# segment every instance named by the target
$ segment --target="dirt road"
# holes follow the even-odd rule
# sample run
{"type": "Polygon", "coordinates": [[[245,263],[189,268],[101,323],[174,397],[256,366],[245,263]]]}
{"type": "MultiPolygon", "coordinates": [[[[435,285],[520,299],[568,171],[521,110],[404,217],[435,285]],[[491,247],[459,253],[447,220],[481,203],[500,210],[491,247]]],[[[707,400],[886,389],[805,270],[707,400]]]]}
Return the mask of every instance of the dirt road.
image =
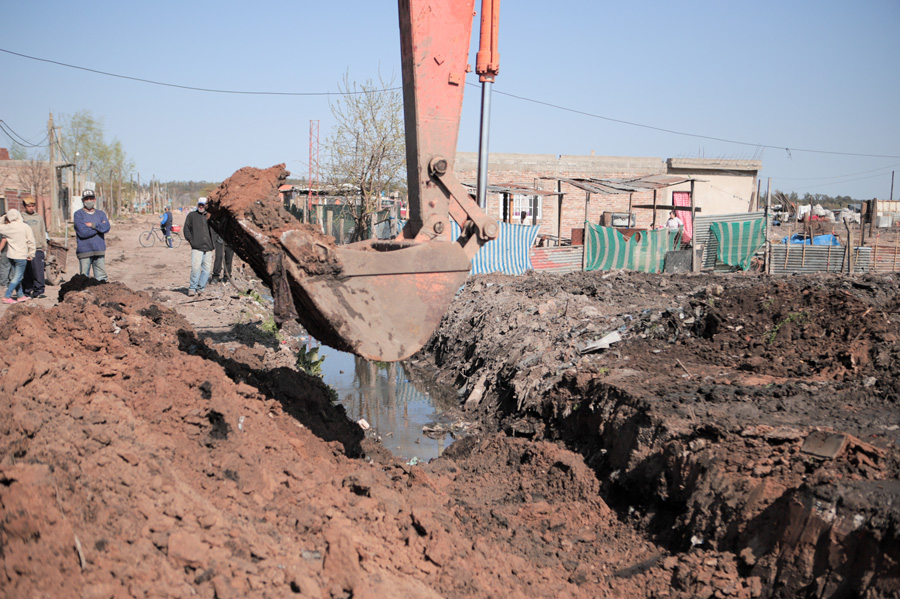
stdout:
{"type": "Polygon", "coordinates": [[[637,597],[889,597],[898,594],[898,390],[893,379],[900,350],[896,279],[768,280],[742,276],[656,277],[624,273],[472,278],[419,361],[431,360],[467,418],[478,421],[481,433],[461,440],[431,464],[407,466],[364,437],[318,380],[291,369],[291,345],[259,331],[271,312],[243,288],[260,291],[248,274],[238,272],[238,287],[216,286],[198,298],[187,297],[188,249],[139,248],[136,235],[148,222],[114,223],[107,256],[111,284],[95,286],[76,278],[48,299],[5,308],[0,323],[0,596],[7,597],[637,597]],[[614,330],[624,339],[603,350],[595,342],[614,330]]]}

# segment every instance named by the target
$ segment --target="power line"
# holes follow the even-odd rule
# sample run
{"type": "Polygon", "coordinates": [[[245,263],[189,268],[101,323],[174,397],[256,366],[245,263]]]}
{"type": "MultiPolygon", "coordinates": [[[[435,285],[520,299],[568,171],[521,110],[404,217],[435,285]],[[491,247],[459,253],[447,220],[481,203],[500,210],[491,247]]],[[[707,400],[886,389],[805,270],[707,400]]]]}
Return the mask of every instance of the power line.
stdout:
{"type": "MultiPolygon", "coordinates": [[[[352,95],[368,93],[364,90],[340,92],[288,92],[231,90],[197,87],[170,83],[112,73],[51,60],[27,55],[0,48],[0,52],[6,53],[28,59],[47,63],[107,76],[150,84],[187,90],[213,93],[247,95],[296,96],[313,96],[352,95]]],[[[402,89],[398,87],[386,88],[376,91],[394,91],[402,89]]]]}
{"type": "Polygon", "coordinates": [[[877,172],[895,168],[896,167],[900,166],[900,163],[875,169],[842,175],[827,177],[809,177],[803,178],[775,177],[781,181],[814,181],[836,179],[877,172]]]}
{"type": "Polygon", "coordinates": [[[31,148],[44,147],[48,145],[44,143],[50,137],[48,132],[41,141],[36,144],[27,141],[24,137],[17,133],[4,121],[0,118],[0,129],[16,144],[26,147],[31,148]]]}
{"type": "MultiPolygon", "coordinates": [[[[761,148],[782,150],[788,153],[795,152],[875,158],[900,158],[900,155],[887,155],[819,150],[803,148],[792,148],[788,146],[753,143],[706,135],[691,133],[614,118],[567,107],[494,89],[493,93],[587,117],[670,134],[761,148]]],[[[28,59],[57,65],[102,75],[156,85],[181,89],[213,93],[249,95],[298,96],[316,96],[351,95],[369,93],[365,90],[337,92],[285,92],[263,91],[228,90],[181,85],[112,73],[27,55],[1,48],[0,52],[28,59]]],[[[391,87],[376,91],[398,91],[401,87],[391,87]]],[[[467,85],[478,87],[477,83],[467,83],[467,85]]]]}
{"type": "MultiPolygon", "coordinates": [[[[880,158],[900,158],[900,155],[885,155],[817,150],[746,142],[711,136],[690,133],[623,120],[600,115],[566,107],[551,103],[532,99],[494,89],[493,93],[510,97],[524,101],[549,107],[568,112],[602,120],[678,135],[748,146],[781,150],[788,152],[803,152],[834,155],[880,158]]],[[[469,85],[477,85],[470,83],[469,85]]]]}
{"type": "MultiPolygon", "coordinates": [[[[799,191],[813,189],[847,183],[853,182],[874,179],[887,174],[885,173],[879,175],[875,175],[842,181],[835,181],[828,183],[824,183],[815,185],[811,185],[803,187],[793,188],[790,190],[795,191],[799,191]]],[[[772,179],[781,180],[776,178],[775,178],[772,179]]]]}

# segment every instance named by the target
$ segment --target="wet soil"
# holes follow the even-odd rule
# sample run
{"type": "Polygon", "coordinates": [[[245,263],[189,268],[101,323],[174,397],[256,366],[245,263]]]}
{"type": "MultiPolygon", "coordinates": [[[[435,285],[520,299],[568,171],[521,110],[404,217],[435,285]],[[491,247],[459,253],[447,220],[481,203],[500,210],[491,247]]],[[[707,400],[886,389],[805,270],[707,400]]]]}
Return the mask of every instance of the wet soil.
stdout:
{"type": "Polygon", "coordinates": [[[493,276],[472,278],[428,347],[446,382],[461,389],[468,416],[513,437],[559,442],[580,455],[601,481],[600,493],[618,514],[667,550],[674,596],[739,596],[740,588],[716,584],[722,558],[732,565],[744,587],[767,596],[792,597],[896,596],[900,589],[898,522],[900,517],[897,445],[900,435],[897,381],[900,333],[896,277],[797,277],[777,279],[744,275],[653,276],[636,273],[583,273],[564,276],[534,274],[520,278],[493,276]],[[597,342],[611,332],[623,339],[604,348],[597,342]]]}
{"type": "Polygon", "coordinates": [[[136,246],[143,222],[115,222],[107,258],[112,283],[99,285],[75,276],[53,298],[6,307],[0,320],[0,594],[4,597],[786,597],[890,597],[898,593],[898,408],[894,374],[898,352],[897,280],[890,278],[763,278],[741,275],[652,276],[623,273],[471,277],[416,366],[441,382],[472,430],[431,463],[412,466],[393,457],[349,420],[321,382],[292,368],[291,336],[265,335],[258,326],[273,314],[247,291],[264,291],[249,269],[237,264],[234,285],[212,285],[198,299],[186,296],[189,251],[136,246]],[[623,338],[603,350],[595,342],[613,330],[623,338]]]}

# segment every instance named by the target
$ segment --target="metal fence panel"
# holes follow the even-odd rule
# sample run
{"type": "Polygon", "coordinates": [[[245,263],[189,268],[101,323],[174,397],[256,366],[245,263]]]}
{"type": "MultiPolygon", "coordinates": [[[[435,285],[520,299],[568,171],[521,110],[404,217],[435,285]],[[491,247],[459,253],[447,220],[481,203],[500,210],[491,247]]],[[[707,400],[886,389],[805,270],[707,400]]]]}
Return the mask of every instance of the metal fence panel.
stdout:
{"type": "Polygon", "coordinates": [[[873,249],[873,257],[872,272],[884,273],[900,271],[900,247],[896,246],[875,246],[873,249]]]}
{"type": "Polygon", "coordinates": [[[577,272],[582,270],[583,257],[584,253],[584,245],[577,246],[550,247],[544,248],[531,248],[530,253],[532,268],[536,271],[556,273],[562,273],[577,272]]]}
{"type": "MultiPolygon", "coordinates": [[[[846,261],[846,248],[837,246],[816,246],[795,244],[789,245],[771,245],[770,257],[772,274],[791,274],[800,273],[811,274],[819,272],[847,272],[848,268],[846,261]]],[[[857,247],[852,250],[850,258],[854,273],[871,272],[873,252],[871,247],[857,247]]]]}

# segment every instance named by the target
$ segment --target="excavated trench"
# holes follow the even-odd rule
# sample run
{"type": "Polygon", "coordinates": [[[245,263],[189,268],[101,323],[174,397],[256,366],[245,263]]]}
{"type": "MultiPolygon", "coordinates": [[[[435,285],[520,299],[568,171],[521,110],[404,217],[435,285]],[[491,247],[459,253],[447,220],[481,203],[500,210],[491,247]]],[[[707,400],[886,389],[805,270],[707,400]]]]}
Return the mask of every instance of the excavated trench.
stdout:
{"type": "Polygon", "coordinates": [[[895,279],[799,279],[775,281],[753,278],[675,277],[596,273],[568,279],[539,275],[518,279],[495,276],[471,280],[427,349],[444,372],[443,379],[469,394],[463,406],[508,435],[560,442],[582,456],[600,480],[601,495],[623,520],[635,524],[674,555],[672,588],[703,594],[712,587],[708,571],[696,566],[708,552],[729,555],[744,586],[774,597],[896,596],[900,589],[900,489],[897,448],[900,413],[894,373],[900,353],[895,279]],[[583,352],[611,330],[626,339],[604,350],[583,352]]]}
{"type": "MultiPolygon", "coordinates": [[[[12,305],[3,316],[0,342],[0,596],[159,597],[571,597],[895,597],[900,591],[898,544],[900,384],[893,375],[900,364],[900,286],[893,277],[652,276],[635,273],[471,277],[425,351],[417,355],[418,366],[440,372],[435,383],[472,426],[436,460],[411,466],[368,438],[320,380],[290,367],[234,330],[202,334],[157,296],[74,277],[56,306],[12,305]],[[599,341],[614,331],[623,339],[604,348],[599,341]]],[[[226,312],[232,299],[206,304],[226,312]]]]}

